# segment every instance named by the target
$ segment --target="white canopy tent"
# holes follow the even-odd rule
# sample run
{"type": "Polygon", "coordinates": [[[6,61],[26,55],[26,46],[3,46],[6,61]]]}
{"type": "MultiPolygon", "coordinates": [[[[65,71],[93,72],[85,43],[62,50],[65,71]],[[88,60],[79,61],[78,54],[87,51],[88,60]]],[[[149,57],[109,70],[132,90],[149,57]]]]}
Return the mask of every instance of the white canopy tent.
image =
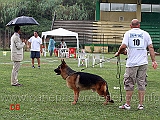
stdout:
{"type": "Polygon", "coordinates": [[[77,40],[77,49],[79,52],[79,46],[78,33],[67,30],[62,28],[57,28],[59,29],[55,29],[51,31],[42,32],[41,38],[45,37],[44,38],[45,51],[46,53],[46,38],[48,35],[51,36],[75,36],[77,40]]]}

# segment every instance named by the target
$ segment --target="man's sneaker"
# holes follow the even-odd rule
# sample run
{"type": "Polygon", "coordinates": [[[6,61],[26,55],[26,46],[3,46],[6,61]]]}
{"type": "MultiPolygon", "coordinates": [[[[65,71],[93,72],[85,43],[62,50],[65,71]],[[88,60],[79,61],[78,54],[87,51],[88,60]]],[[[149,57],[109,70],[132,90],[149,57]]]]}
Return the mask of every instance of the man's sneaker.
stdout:
{"type": "Polygon", "coordinates": [[[34,64],[32,67],[33,68],[35,68],[34,64]]]}
{"type": "Polygon", "coordinates": [[[40,69],[40,66],[37,67],[40,69]]]}
{"type": "Polygon", "coordinates": [[[12,84],[12,86],[22,86],[22,84],[18,83],[16,84],[12,84]]]}
{"type": "Polygon", "coordinates": [[[129,110],[131,108],[130,105],[125,104],[121,106],[118,107],[121,109],[125,109],[129,110]]]}
{"type": "Polygon", "coordinates": [[[139,109],[137,110],[143,110],[144,108],[144,106],[139,104],[137,108],[139,109]]]}

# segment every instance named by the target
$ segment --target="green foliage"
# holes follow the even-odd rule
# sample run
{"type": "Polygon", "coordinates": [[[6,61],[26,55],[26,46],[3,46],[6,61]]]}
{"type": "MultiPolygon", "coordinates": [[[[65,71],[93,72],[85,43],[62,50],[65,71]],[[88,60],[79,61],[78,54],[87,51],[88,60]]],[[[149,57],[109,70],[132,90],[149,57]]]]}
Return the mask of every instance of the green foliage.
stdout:
{"type": "MultiPolygon", "coordinates": [[[[85,10],[84,13],[88,16],[84,17],[88,20],[94,20],[95,16],[94,12],[95,14],[95,8],[96,0],[91,0],[93,1],[89,0],[63,0],[62,5],[65,6],[73,6],[77,4],[81,10],[85,9],[83,10],[85,10]]],[[[84,12],[82,11],[79,13],[84,12]]],[[[74,11],[77,12],[79,11],[74,11]]]]}
{"type": "Polygon", "coordinates": [[[87,20],[88,16],[88,14],[84,11],[86,11],[84,7],[82,5],[82,7],[76,4],[72,6],[65,6],[59,5],[56,10],[57,18],[57,19],[66,20],[87,20]]]}
{"type": "Polygon", "coordinates": [[[94,44],[90,45],[91,54],[92,52],[93,54],[94,48],[94,44]]]}
{"type": "Polygon", "coordinates": [[[17,6],[18,4],[14,2],[12,2],[10,3],[0,4],[0,27],[3,27],[4,28],[6,23],[9,22],[9,21],[17,16],[19,9],[18,11],[19,8],[17,6]]]}
{"type": "MultiPolygon", "coordinates": [[[[56,13],[56,19],[59,20],[85,20],[94,19],[94,16],[95,2],[89,2],[89,0],[86,1],[82,0],[78,1],[78,0],[71,1],[59,0],[27,0],[29,1],[21,0],[16,1],[8,0],[3,4],[1,2],[0,7],[0,26],[3,30],[4,29],[6,24],[11,20],[16,17],[24,15],[26,16],[30,16],[34,17],[37,21],[43,21],[39,24],[41,25],[45,28],[42,29],[49,30],[52,23],[47,21],[52,21],[52,19],[55,11],[56,13]],[[45,24],[49,24],[50,26],[48,27],[49,26],[45,24]],[[92,18],[91,16],[92,14],[92,18]]],[[[26,33],[29,33],[27,30],[26,33]]]]}
{"type": "Polygon", "coordinates": [[[160,48],[156,51],[159,53],[160,53],[160,48]]]}
{"type": "Polygon", "coordinates": [[[113,49],[112,53],[113,52],[117,52],[118,51],[118,47],[114,46],[113,49]]]}

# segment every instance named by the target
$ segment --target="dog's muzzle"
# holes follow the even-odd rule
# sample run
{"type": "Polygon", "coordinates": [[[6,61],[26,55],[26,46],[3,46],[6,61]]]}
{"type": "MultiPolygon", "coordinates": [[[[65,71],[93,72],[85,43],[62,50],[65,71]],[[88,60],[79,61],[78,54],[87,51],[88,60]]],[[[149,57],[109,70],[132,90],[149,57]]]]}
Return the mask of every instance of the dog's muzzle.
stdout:
{"type": "Polygon", "coordinates": [[[60,75],[61,73],[61,72],[58,68],[53,71],[58,74],[55,75],[60,75]]]}

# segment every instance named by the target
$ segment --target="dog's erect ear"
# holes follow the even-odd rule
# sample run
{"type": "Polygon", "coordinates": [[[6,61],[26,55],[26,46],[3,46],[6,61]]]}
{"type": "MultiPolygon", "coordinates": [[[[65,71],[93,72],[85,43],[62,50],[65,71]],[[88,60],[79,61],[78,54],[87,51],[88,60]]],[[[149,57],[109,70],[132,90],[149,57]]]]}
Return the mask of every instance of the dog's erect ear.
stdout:
{"type": "Polygon", "coordinates": [[[63,60],[65,59],[63,59],[61,60],[62,64],[66,64],[67,63],[63,60]]]}

